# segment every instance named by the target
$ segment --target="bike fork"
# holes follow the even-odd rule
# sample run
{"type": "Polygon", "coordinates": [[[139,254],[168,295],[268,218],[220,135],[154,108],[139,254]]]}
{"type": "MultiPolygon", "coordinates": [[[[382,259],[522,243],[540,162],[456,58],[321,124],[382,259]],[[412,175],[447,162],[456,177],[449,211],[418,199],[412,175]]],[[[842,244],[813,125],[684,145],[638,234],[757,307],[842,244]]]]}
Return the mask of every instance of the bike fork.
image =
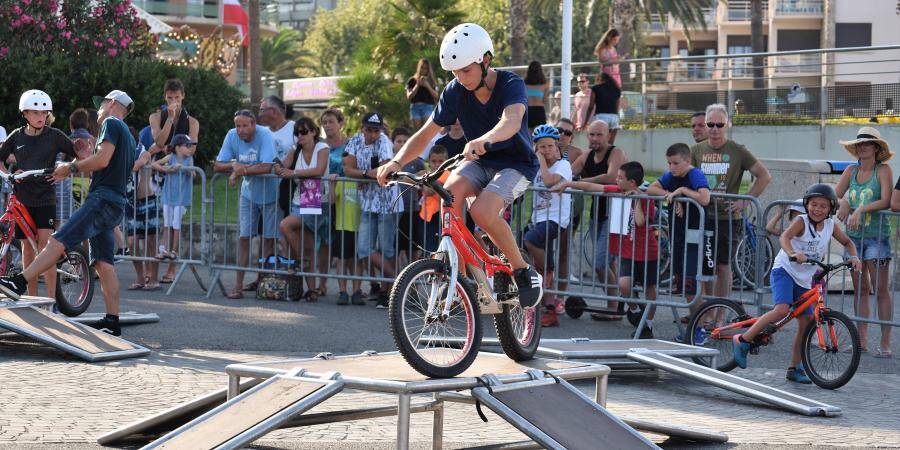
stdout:
{"type": "MultiPolygon", "coordinates": [[[[456,289],[456,285],[459,271],[458,254],[449,236],[443,236],[440,244],[437,250],[438,253],[445,252],[449,260],[450,270],[450,278],[448,284],[447,295],[441,315],[442,319],[449,317],[452,299],[456,289]]],[[[436,283],[433,283],[429,297],[426,317],[431,317],[434,312],[437,301],[440,294],[439,287],[436,283]]]]}

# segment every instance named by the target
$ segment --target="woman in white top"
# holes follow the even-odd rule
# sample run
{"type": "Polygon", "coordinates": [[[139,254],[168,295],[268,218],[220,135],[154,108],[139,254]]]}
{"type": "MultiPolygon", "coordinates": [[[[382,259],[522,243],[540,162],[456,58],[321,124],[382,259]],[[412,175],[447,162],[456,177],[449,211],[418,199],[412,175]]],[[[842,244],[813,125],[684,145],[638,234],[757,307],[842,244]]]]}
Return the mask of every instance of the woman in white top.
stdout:
{"type": "MultiPolygon", "coordinates": [[[[786,317],[790,312],[792,304],[803,294],[812,288],[812,281],[817,269],[815,265],[803,264],[809,260],[823,261],[827,254],[832,236],[846,248],[854,270],[859,271],[861,266],[855,246],[848,236],[838,227],[834,227],[834,220],[830,217],[837,210],[837,196],[833,188],[825,184],[817,184],[810,187],[804,196],[803,201],[806,214],[796,217],[781,235],[780,239],[781,249],[775,259],[771,276],[771,285],[774,308],[760,317],[754,325],[742,335],[733,337],[734,355],[735,360],[742,369],[747,367],[747,355],[753,341],[765,327],[786,317]]],[[[791,364],[787,372],[786,378],[791,381],[807,384],[811,383],[801,362],[801,353],[802,335],[812,318],[811,308],[797,317],[798,322],[797,333],[792,347],[791,364]]]]}
{"type": "MultiPolygon", "coordinates": [[[[293,268],[302,267],[306,272],[312,262],[321,274],[327,273],[328,263],[329,214],[323,214],[323,202],[327,200],[323,179],[327,174],[329,163],[329,146],[320,138],[320,129],[311,118],[301,117],[295,122],[294,133],[297,138],[296,148],[288,154],[283,164],[276,167],[276,172],[280,177],[297,179],[297,187],[293,191],[291,202],[291,214],[281,221],[280,229],[292,252],[291,257],[296,261],[293,268]]],[[[315,279],[309,276],[306,280],[308,289],[303,298],[312,303],[325,294],[327,278],[319,277],[319,286],[315,287],[315,279]]]]}

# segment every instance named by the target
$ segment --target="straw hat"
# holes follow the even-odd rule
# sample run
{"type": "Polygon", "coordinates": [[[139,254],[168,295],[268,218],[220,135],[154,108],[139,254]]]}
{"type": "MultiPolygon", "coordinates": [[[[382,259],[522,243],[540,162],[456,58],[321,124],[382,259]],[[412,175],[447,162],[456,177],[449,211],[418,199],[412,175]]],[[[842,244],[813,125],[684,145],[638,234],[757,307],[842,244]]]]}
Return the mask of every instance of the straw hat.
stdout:
{"type": "Polygon", "coordinates": [[[879,162],[883,162],[892,158],[894,154],[890,149],[888,143],[883,139],[882,139],[878,130],[871,127],[861,127],[858,132],[856,139],[848,141],[840,141],[840,144],[844,146],[848,153],[849,153],[858,159],[858,153],[856,147],[857,144],[868,142],[874,142],[878,144],[881,149],[876,156],[876,158],[879,162]]]}

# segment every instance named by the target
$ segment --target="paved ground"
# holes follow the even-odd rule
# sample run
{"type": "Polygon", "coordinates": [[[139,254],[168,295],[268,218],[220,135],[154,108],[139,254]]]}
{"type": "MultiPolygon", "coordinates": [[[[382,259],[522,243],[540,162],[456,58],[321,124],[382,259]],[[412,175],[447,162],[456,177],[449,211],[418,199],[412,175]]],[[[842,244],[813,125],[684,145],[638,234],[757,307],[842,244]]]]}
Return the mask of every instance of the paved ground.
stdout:
{"type": "MultiPolygon", "coordinates": [[[[54,350],[14,337],[0,336],[0,448],[93,448],[96,436],[214,389],[225,387],[224,367],[233,362],[309,356],[319,352],[356,353],[368,349],[388,352],[394,349],[386,324],[385,311],[368,306],[335,306],[333,294],[316,304],[224,300],[217,295],[206,301],[192,279],[186,278],[170,298],[159,292],[126,292],[122,309],[160,314],[161,323],[126,328],[124,336],[155,350],[149,358],[88,365],[54,350]]],[[[725,432],[732,438],[728,446],[707,446],[703,448],[807,448],[811,445],[843,447],[900,446],[900,422],[895,407],[900,401],[896,360],[877,360],[865,354],[858,374],[845,388],[830,392],[811,386],[788,385],[783,378],[787,334],[751,361],[751,368],[737,374],[844,408],[843,416],[835,418],[811,418],[788,413],[724,391],[664,374],[614,376],[609,387],[609,407],[615,413],[633,418],[701,427],[725,432]]],[[[394,417],[277,431],[260,443],[277,448],[391,448],[394,444],[394,417]]],[[[450,405],[444,434],[448,449],[525,439],[523,435],[494,416],[483,425],[470,405],[450,405]]],[[[631,329],[625,324],[596,323],[584,317],[578,320],[564,319],[561,327],[547,330],[546,337],[625,338],[631,329]]],[[[392,397],[348,391],[315,408],[314,412],[394,402],[392,397]]],[[[413,416],[411,436],[417,448],[427,448],[431,430],[431,416],[424,414],[413,416]]],[[[656,336],[669,338],[676,333],[667,310],[656,321],[656,336]]],[[[123,269],[120,278],[124,286],[132,281],[132,271],[123,269]]],[[[99,291],[91,310],[102,311],[99,291]]],[[[664,448],[687,448],[666,441],[664,448]]],[[[578,387],[590,392],[593,385],[585,383],[578,387]]]]}

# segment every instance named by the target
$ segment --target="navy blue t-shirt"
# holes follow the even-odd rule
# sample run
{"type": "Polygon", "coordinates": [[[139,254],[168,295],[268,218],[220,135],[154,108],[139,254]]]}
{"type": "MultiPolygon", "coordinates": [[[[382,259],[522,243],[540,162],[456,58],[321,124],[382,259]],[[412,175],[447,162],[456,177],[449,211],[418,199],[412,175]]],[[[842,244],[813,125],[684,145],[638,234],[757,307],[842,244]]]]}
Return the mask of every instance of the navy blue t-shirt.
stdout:
{"type": "MultiPolygon", "coordinates": [[[[449,126],[458,119],[467,139],[474,140],[484,135],[498,124],[505,108],[512,105],[521,104],[527,108],[527,99],[524,81],[513,72],[497,70],[497,80],[487,103],[483,104],[476,98],[474,93],[468,90],[455,79],[450,82],[442,93],[432,117],[434,123],[442,127],[449,126]]],[[[527,125],[527,112],[523,115],[519,131],[511,138],[505,141],[493,143],[491,151],[480,157],[478,161],[485,166],[498,170],[509,168],[519,171],[529,180],[533,180],[539,169],[539,164],[533,149],[527,125]]]]}
{"type": "Polygon", "coordinates": [[[126,186],[134,164],[136,143],[127,126],[122,120],[114,117],[107,117],[103,123],[95,152],[99,150],[101,143],[110,142],[116,147],[107,166],[103,169],[93,173],[89,193],[97,195],[107,200],[123,205],[126,201],[126,186]]]}
{"type": "MultiPolygon", "coordinates": [[[[661,186],[668,192],[672,192],[681,187],[685,187],[692,190],[697,191],[703,188],[709,189],[708,181],[702,171],[694,166],[684,177],[676,177],[669,171],[665,172],[658,180],[661,186]]],[[[698,208],[692,205],[686,210],[686,214],[681,217],[677,217],[672,209],[672,205],[670,205],[670,220],[674,219],[673,235],[676,242],[682,242],[685,230],[685,221],[687,220],[687,227],[691,229],[699,229],[699,222],[700,212],[698,208]]]]}

